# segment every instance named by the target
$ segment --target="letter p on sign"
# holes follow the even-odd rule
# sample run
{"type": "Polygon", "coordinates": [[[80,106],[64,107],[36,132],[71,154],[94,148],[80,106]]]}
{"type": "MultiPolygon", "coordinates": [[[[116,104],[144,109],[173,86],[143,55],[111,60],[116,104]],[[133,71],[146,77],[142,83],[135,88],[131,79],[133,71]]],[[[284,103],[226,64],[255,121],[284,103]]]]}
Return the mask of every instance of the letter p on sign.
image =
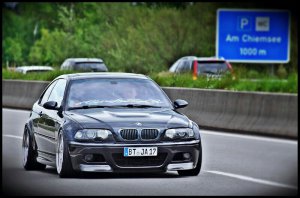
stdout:
{"type": "Polygon", "coordinates": [[[241,18],[241,27],[239,28],[244,29],[244,27],[248,25],[249,23],[248,19],[246,18],[241,18]]]}
{"type": "Polygon", "coordinates": [[[250,31],[252,29],[251,26],[251,17],[245,16],[239,16],[238,19],[238,28],[237,26],[238,31],[250,31]]]}

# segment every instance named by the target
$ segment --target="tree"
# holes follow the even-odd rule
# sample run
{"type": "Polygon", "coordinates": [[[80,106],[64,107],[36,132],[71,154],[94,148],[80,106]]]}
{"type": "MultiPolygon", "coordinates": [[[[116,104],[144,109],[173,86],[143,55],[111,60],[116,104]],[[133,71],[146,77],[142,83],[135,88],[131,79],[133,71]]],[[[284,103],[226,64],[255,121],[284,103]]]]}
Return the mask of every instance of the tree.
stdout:
{"type": "Polygon", "coordinates": [[[3,52],[2,56],[3,60],[11,62],[13,66],[15,66],[23,61],[22,56],[22,48],[21,44],[17,40],[13,39],[10,37],[9,37],[5,39],[2,44],[2,50],[3,52]]]}

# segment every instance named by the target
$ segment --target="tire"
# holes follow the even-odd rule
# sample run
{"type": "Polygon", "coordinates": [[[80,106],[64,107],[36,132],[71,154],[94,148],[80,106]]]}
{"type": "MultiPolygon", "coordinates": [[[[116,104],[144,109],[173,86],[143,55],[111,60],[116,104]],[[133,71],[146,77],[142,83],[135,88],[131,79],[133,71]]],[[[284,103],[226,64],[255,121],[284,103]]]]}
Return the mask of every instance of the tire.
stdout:
{"type": "Polygon", "coordinates": [[[22,146],[23,162],[23,166],[25,169],[26,170],[44,170],[46,167],[47,166],[36,161],[37,153],[33,148],[33,142],[32,144],[33,139],[30,135],[29,131],[27,127],[25,127],[23,135],[22,146]]]}
{"type": "Polygon", "coordinates": [[[68,146],[64,140],[62,132],[60,132],[58,136],[57,142],[56,153],[56,166],[59,177],[64,178],[74,177],[76,175],[74,170],[73,169],[71,162],[70,156],[68,150],[68,146]]]}
{"type": "Polygon", "coordinates": [[[180,176],[196,176],[200,173],[202,161],[202,153],[201,142],[200,144],[199,155],[197,164],[195,168],[190,170],[179,170],[177,171],[180,176]]]}

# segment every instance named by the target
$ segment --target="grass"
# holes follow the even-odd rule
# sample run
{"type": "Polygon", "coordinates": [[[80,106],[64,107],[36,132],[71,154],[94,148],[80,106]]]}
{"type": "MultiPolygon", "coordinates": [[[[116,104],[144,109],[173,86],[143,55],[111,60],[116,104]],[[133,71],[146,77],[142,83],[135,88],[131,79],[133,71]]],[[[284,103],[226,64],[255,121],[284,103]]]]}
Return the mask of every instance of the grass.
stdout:
{"type": "Polygon", "coordinates": [[[237,75],[235,79],[231,77],[233,76],[227,75],[220,79],[208,78],[204,77],[200,77],[199,76],[197,80],[193,80],[190,74],[181,75],[177,75],[164,73],[160,74],[153,74],[149,76],[161,86],[174,87],[204,88],[202,89],[219,89],[237,91],[252,91],[269,92],[292,93],[298,93],[298,75],[294,74],[290,75],[287,79],[280,79],[276,77],[264,76],[258,79],[242,79],[237,75]]]}
{"type": "MultiPolygon", "coordinates": [[[[273,76],[273,77],[266,75],[260,75],[259,78],[254,79],[244,78],[242,79],[238,74],[234,80],[231,75],[227,75],[220,79],[208,78],[199,76],[197,80],[193,80],[191,74],[174,75],[167,72],[162,72],[158,74],[150,74],[149,76],[161,86],[166,87],[186,87],[191,88],[214,89],[219,89],[237,91],[252,91],[286,93],[298,93],[298,77],[297,73],[291,74],[285,79],[281,79],[277,77],[273,76]]],[[[65,71],[55,70],[50,72],[40,73],[35,73],[23,74],[12,71],[6,69],[2,69],[2,79],[15,79],[30,80],[51,81],[58,76],[64,74],[72,73],[76,73],[76,71],[65,71]]]]}
{"type": "Polygon", "coordinates": [[[34,80],[47,81],[51,81],[54,79],[58,76],[64,74],[73,73],[77,73],[74,71],[64,71],[56,70],[48,72],[36,72],[25,74],[20,73],[5,69],[2,69],[2,79],[11,79],[30,80],[34,80]]]}

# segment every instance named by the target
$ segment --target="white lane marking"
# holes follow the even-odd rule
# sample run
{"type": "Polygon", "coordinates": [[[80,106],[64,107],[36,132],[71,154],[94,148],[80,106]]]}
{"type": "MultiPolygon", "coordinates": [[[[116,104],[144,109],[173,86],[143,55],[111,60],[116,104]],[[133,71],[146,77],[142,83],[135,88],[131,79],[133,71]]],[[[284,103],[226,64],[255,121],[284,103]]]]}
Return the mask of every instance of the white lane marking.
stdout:
{"type": "Polygon", "coordinates": [[[20,139],[22,140],[23,138],[20,136],[10,135],[6,135],[6,134],[2,136],[7,137],[8,137],[20,139]]]}
{"type": "Polygon", "coordinates": [[[252,182],[268,185],[280,187],[294,189],[298,189],[298,187],[296,186],[289,185],[271,181],[259,179],[251,177],[240,175],[229,173],[218,171],[217,171],[208,170],[204,172],[207,172],[220,175],[231,177],[235,178],[252,182]]]}
{"type": "MultiPolygon", "coordinates": [[[[258,179],[251,177],[240,175],[229,173],[227,173],[219,171],[213,171],[208,170],[204,171],[207,172],[220,175],[227,176],[239,179],[253,182],[258,183],[274,186],[283,187],[285,188],[298,189],[298,187],[290,185],[280,183],[276,182],[274,182],[266,180],[258,179]]],[[[22,139],[22,137],[21,136],[9,135],[4,135],[2,136],[8,137],[20,139],[22,139]]]]}
{"type": "Polygon", "coordinates": [[[256,140],[265,141],[281,143],[295,144],[296,146],[298,143],[298,141],[296,140],[290,140],[280,139],[264,137],[254,136],[248,135],[242,134],[244,135],[235,134],[231,134],[227,133],[217,132],[206,130],[201,130],[200,128],[200,134],[203,133],[203,134],[214,135],[224,136],[231,137],[242,138],[256,140]]]}

